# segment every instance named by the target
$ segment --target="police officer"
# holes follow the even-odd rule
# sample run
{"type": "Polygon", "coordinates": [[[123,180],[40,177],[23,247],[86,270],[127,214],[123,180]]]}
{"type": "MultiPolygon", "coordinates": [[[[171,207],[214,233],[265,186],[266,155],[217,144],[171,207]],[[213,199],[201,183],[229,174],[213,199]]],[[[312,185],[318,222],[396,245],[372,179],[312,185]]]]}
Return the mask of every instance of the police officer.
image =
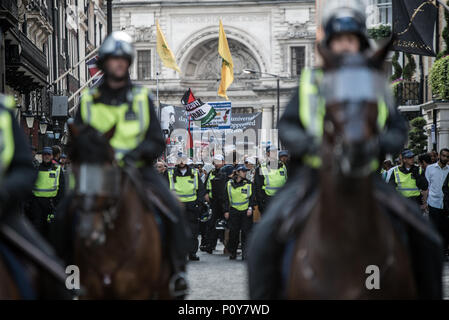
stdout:
{"type": "Polygon", "coordinates": [[[282,150],[280,151],[279,152],[279,160],[284,164],[287,169],[287,172],[291,173],[290,172],[290,161],[289,154],[287,150],[282,150]]]}
{"type": "Polygon", "coordinates": [[[287,169],[284,163],[277,160],[277,149],[273,146],[266,147],[267,161],[257,168],[255,174],[255,184],[257,203],[261,214],[263,214],[271,199],[276,193],[287,181],[287,169]]]}
{"type": "Polygon", "coordinates": [[[200,179],[201,179],[203,183],[206,183],[207,176],[207,172],[204,168],[204,162],[201,160],[197,160],[195,163],[195,167],[198,171],[200,175],[200,179]]]}
{"type": "Polygon", "coordinates": [[[184,156],[179,157],[175,169],[168,171],[167,176],[170,188],[178,196],[179,200],[183,203],[185,208],[187,221],[192,234],[191,241],[191,248],[189,254],[189,261],[197,261],[200,259],[196,254],[198,250],[198,243],[200,211],[200,207],[203,201],[204,201],[205,191],[204,185],[198,175],[198,171],[187,166],[187,157],[183,155],[184,156]]]}
{"type": "Polygon", "coordinates": [[[217,178],[219,174],[220,169],[224,166],[225,161],[223,155],[219,154],[216,154],[213,159],[214,169],[209,172],[206,179],[206,191],[207,191],[212,211],[212,215],[211,219],[207,222],[206,241],[200,249],[210,254],[215,250],[217,242],[219,235],[219,231],[216,230],[216,224],[219,219],[222,219],[223,215],[222,199],[223,199],[222,184],[220,184],[217,178]]]}
{"type": "Polygon", "coordinates": [[[256,203],[255,200],[255,194],[252,183],[246,179],[246,173],[250,170],[243,165],[239,165],[236,169],[236,173],[233,178],[227,182],[226,187],[224,206],[225,217],[228,221],[229,233],[229,240],[227,246],[230,253],[230,259],[235,261],[237,254],[237,248],[239,240],[239,235],[241,230],[242,261],[246,258],[246,240],[253,223],[253,209],[256,203]]]}
{"type": "Polygon", "coordinates": [[[405,197],[410,199],[416,202],[420,207],[423,203],[421,193],[421,191],[426,191],[428,188],[428,183],[426,179],[422,174],[421,168],[414,164],[414,160],[415,154],[410,150],[405,150],[402,152],[403,164],[404,165],[396,167],[393,171],[393,175],[390,180],[389,184],[393,185],[396,189],[399,192],[405,197]]]}
{"type": "Polygon", "coordinates": [[[168,248],[173,270],[172,281],[175,285],[175,295],[185,293],[187,283],[183,275],[185,267],[188,248],[186,244],[189,235],[182,211],[173,195],[169,191],[163,178],[157,173],[152,164],[164,151],[165,143],[149,89],[135,85],[130,81],[129,69],[134,59],[134,50],[131,37],[123,32],[111,32],[99,49],[97,65],[104,73],[104,79],[99,87],[86,90],[81,97],[81,104],[75,119],[76,124],[88,124],[104,134],[115,126],[114,135],[109,142],[115,151],[115,156],[120,165],[130,168],[138,168],[146,186],[151,186],[153,192],[157,194],[169,208],[172,214],[176,216],[177,223],[163,215],[163,221],[167,229],[168,248]]]}
{"type": "MultiPolygon", "coordinates": [[[[69,299],[65,285],[62,289],[62,280],[55,284],[54,277],[49,278],[47,262],[52,262],[53,275],[55,275],[55,263],[60,263],[52,248],[44,240],[28,221],[22,213],[22,205],[32,194],[32,190],[38,173],[32,162],[32,158],[27,140],[14,116],[15,103],[13,97],[0,94],[0,143],[0,225],[8,227],[12,238],[2,234],[1,238],[0,259],[3,254],[11,254],[11,247],[16,253],[20,252],[20,259],[24,258],[38,267],[40,287],[36,290],[29,289],[30,282],[26,280],[30,274],[18,274],[22,271],[28,272],[25,267],[10,265],[16,275],[14,279],[21,279],[16,284],[22,299],[37,299],[41,298],[52,299],[69,299]],[[26,242],[28,250],[15,250],[19,247],[23,246],[26,242]],[[36,255],[45,258],[40,260],[35,260],[36,255]],[[32,251],[35,257],[27,255],[32,251]]],[[[59,280],[65,279],[64,268],[59,264],[59,280]]]]}
{"type": "Polygon", "coordinates": [[[42,162],[38,169],[38,176],[32,192],[33,192],[30,209],[28,216],[38,231],[49,240],[49,225],[52,221],[54,219],[55,209],[63,197],[65,185],[64,175],[60,166],[54,163],[53,162],[53,152],[51,147],[45,147],[42,151],[42,162]]]}
{"type": "MultiPolygon", "coordinates": [[[[220,203],[225,202],[224,197],[227,191],[226,188],[228,181],[233,179],[235,175],[235,166],[232,164],[226,164],[220,169],[217,177],[216,178],[216,182],[217,186],[216,189],[220,194],[220,203]]],[[[215,227],[218,231],[218,236],[220,240],[224,245],[224,249],[223,253],[228,254],[230,253],[227,247],[229,238],[229,230],[228,226],[227,221],[224,216],[223,205],[221,205],[223,214],[217,222],[215,227]]]]}
{"type": "MultiPolygon", "coordinates": [[[[284,146],[289,150],[291,164],[296,173],[299,183],[314,183],[321,161],[318,155],[323,129],[323,114],[317,112],[319,96],[319,86],[323,71],[306,69],[302,71],[298,89],[288,105],[279,123],[279,135],[284,146]],[[299,175],[308,177],[302,180],[299,175]]],[[[258,224],[257,231],[253,232],[248,245],[248,258],[250,297],[254,299],[276,299],[281,296],[280,275],[279,265],[273,262],[282,260],[281,255],[285,246],[285,241],[276,241],[277,231],[276,226],[279,225],[282,215],[274,211],[268,213],[258,224]]],[[[323,28],[325,35],[322,45],[332,52],[337,55],[364,54],[370,46],[368,41],[364,8],[340,7],[329,12],[323,19],[323,28]]],[[[385,154],[397,154],[403,147],[407,139],[407,123],[395,108],[391,97],[385,97],[385,103],[387,108],[385,124],[381,131],[379,138],[380,153],[378,158],[383,159],[385,154]]],[[[316,186],[312,185],[307,187],[313,188],[316,186]]]]}

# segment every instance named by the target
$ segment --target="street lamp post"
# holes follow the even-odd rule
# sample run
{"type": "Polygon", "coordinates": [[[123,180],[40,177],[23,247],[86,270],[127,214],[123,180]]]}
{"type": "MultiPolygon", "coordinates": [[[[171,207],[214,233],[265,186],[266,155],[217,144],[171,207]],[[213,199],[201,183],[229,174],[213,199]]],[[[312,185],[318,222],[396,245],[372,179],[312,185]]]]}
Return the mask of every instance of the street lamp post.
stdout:
{"type": "Polygon", "coordinates": [[[45,135],[48,127],[48,123],[44,116],[42,115],[41,119],[40,120],[39,125],[40,133],[43,135],[45,135]]]}
{"type": "Polygon", "coordinates": [[[22,115],[25,119],[27,127],[29,131],[30,146],[31,144],[32,146],[32,129],[34,125],[34,116],[31,111],[27,111],[22,114],[22,115]]]}
{"type": "MultiPolygon", "coordinates": [[[[244,69],[243,72],[247,74],[261,74],[270,76],[274,78],[276,78],[277,82],[277,126],[279,126],[280,114],[280,80],[285,77],[281,77],[281,76],[275,74],[267,73],[249,69],[244,69]]],[[[278,134],[278,138],[277,145],[278,143],[278,148],[280,148],[280,144],[279,133],[278,134]]]]}

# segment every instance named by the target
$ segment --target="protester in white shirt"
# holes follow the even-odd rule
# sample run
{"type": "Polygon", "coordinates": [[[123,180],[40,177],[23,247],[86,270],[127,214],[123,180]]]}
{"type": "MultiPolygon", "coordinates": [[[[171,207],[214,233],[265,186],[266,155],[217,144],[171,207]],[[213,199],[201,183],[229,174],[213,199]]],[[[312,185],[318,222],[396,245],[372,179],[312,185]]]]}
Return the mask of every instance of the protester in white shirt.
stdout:
{"type": "Polygon", "coordinates": [[[440,152],[439,162],[429,165],[426,169],[425,176],[429,184],[429,190],[427,202],[429,210],[429,217],[443,238],[445,251],[447,255],[449,240],[449,216],[447,211],[443,210],[443,198],[444,200],[443,187],[444,183],[449,173],[449,168],[447,164],[449,160],[449,149],[444,148],[440,152]]]}

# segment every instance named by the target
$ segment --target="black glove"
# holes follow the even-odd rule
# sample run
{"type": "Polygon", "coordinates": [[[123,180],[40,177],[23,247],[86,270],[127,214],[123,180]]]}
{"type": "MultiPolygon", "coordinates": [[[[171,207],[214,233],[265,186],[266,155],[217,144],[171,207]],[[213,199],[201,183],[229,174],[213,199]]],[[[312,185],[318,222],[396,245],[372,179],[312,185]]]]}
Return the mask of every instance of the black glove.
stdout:
{"type": "Polygon", "coordinates": [[[139,155],[140,155],[138,151],[137,150],[133,150],[133,151],[127,153],[123,158],[123,162],[124,162],[126,166],[135,166],[135,164],[139,159],[140,158],[139,155]]]}

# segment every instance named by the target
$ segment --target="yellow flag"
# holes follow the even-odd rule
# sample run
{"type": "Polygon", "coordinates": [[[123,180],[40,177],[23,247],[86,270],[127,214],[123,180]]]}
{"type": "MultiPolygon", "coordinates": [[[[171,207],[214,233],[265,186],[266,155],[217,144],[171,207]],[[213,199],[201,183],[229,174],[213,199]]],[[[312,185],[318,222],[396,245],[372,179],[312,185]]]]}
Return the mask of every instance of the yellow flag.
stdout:
{"type": "Polygon", "coordinates": [[[218,91],[218,95],[227,99],[225,100],[229,100],[226,93],[227,90],[232,83],[234,79],[233,64],[231,53],[229,49],[227,38],[223,26],[222,22],[220,19],[219,36],[219,43],[218,50],[219,54],[222,58],[221,82],[218,91]]]}
{"type": "Polygon", "coordinates": [[[160,28],[158,21],[157,22],[157,52],[159,56],[165,67],[170,68],[180,73],[182,73],[181,72],[176,62],[175,56],[168,46],[165,37],[160,28]]]}

